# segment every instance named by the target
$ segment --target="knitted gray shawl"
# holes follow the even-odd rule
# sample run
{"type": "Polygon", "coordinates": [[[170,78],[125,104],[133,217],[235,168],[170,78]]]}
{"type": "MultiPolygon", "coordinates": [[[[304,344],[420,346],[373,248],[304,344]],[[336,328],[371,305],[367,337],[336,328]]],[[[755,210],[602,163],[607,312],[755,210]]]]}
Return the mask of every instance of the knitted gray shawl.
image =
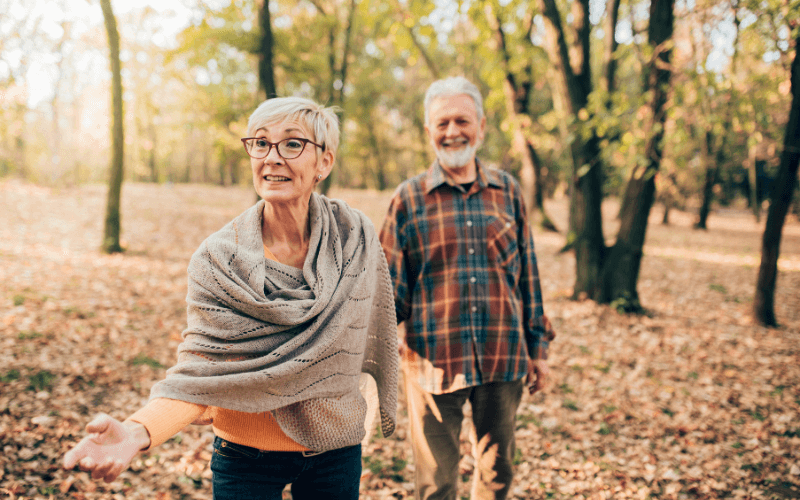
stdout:
{"type": "Polygon", "coordinates": [[[358,388],[361,372],[369,374],[376,380],[383,436],[391,435],[395,425],[398,356],[393,291],[385,258],[372,222],[361,212],[340,201],[313,194],[308,205],[311,228],[309,250],[302,270],[264,258],[261,228],[264,204],[262,200],[206,239],[192,257],[189,267],[187,327],[179,347],[177,364],[167,372],[167,377],[152,388],[150,399],[161,397],[252,413],[272,411],[282,430],[295,441],[317,452],[358,444],[363,437],[367,405],[358,388]]]}

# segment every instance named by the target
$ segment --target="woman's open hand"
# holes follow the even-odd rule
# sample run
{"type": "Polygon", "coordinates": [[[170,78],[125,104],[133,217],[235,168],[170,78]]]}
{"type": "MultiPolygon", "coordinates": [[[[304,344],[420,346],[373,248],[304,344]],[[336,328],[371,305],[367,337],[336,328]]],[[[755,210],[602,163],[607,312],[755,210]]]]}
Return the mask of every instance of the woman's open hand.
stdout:
{"type": "Polygon", "coordinates": [[[86,426],[86,431],[90,434],[64,455],[63,463],[66,469],[71,469],[77,464],[83,470],[91,473],[92,478],[97,479],[101,478],[106,482],[112,482],[128,467],[133,457],[141,450],[148,447],[150,443],[150,437],[143,425],[133,422],[127,422],[123,423],[105,414],[100,414],[86,426]]]}

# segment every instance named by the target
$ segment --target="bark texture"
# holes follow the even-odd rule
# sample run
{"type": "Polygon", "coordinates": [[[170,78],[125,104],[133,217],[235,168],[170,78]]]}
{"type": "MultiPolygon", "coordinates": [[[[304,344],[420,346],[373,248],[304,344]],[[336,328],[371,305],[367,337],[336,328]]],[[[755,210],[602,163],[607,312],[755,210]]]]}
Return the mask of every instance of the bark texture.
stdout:
{"type": "Polygon", "coordinates": [[[795,54],[791,69],[791,84],[792,102],[784,140],[784,147],[781,157],[780,165],[772,193],[766,225],[762,240],[762,254],[756,286],[754,301],[754,319],[759,323],[766,326],[777,326],[774,305],[774,297],[777,278],[777,264],[780,252],[780,246],[783,226],[790,206],[795,184],[797,180],[798,165],[800,161],[800,53],[800,35],[795,41],[795,54]]]}
{"type": "Polygon", "coordinates": [[[120,243],[121,223],[120,205],[121,201],[121,191],[124,173],[123,159],[124,153],[123,108],[120,51],[120,38],[110,0],[100,0],[101,6],[108,38],[110,63],[112,75],[112,113],[113,117],[111,130],[112,140],[112,158],[110,170],[103,240],[101,247],[105,253],[116,253],[124,251],[120,243]]]}

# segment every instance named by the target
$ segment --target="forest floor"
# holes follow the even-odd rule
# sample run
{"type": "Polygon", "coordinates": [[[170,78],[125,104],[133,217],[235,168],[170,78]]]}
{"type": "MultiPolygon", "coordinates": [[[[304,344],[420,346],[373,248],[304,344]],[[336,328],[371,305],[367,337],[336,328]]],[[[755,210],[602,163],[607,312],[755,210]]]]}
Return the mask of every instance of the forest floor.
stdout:
{"type": "MultiPolygon", "coordinates": [[[[646,315],[622,315],[609,307],[570,299],[574,273],[574,255],[557,253],[564,242],[563,234],[535,232],[545,308],[558,333],[549,353],[552,376],[548,389],[534,396],[525,395],[518,416],[517,474],[510,497],[516,499],[634,499],[800,498],[800,222],[791,218],[784,229],[775,306],[781,328],[768,329],[752,325],[750,318],[763,226],[745,212],[712,213],[708,231],[693,230],[691,214],[674,211],[670,226],[660,225],[661,209],[653,209],[638,287],[646,315]]],[[[122,419],[146,402],[150,388],[173,363],[185,320],[186,271],[188,259],[201,241],[255,201],[251,189],[204,186],[126,184],[123,195],[124,254],[110,256],[99,253],[105,204],[105,187],[91,186],[57,190],[6,180],[0,185],[0,499],[210,499],[211,428],[192,425],[153,452],[137,456],[131,468],[113,483],[94,482],[83,471],[61,469],[61,455],[84,435],[83,426],[100,410],[122,419]]],[[[401,397],[397,433],[388,439],[373,437],[364,448],[363,499],[412,498],[413,460],[408,442],[405,412],[401,397]]],[[[380,226],[391,192],[335,191],[331,194],[366,212],[380,226]]],[[[561,229],[566,226],[566,201],[552,202],[546,207],[561,229]]],[[[463,495],[467,495],[473,462],[462,460],[463,495]]],[[[615,207],[611,201],[604,209],[610,237],[614,234],[615,207]]]]}

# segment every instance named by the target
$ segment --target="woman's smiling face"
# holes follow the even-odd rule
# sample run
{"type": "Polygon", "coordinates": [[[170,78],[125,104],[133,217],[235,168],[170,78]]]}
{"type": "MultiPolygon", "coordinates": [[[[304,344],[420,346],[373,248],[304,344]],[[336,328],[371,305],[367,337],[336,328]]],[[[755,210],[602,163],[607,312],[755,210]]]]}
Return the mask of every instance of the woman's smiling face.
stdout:
{"type": "MultiPolygon", "coordinates": [[[[329,174],[333,161],[333,154],[329,151],[321,151],[318,158],[317,151],[318,147],[310,143],[306,143],[301,154],[296,158],[287,160],[280,156],[277,146],[272,146],[267,157],[260,159],[251,158],[254,188],[261,198],[272,204],[285,204],[300,203],[306,205],[321,175],[323,179],[329,174]]],[[[282,122],[259,128],[253,136],[274,143],[290,138],[307,139],[316,142],[314,138],[305,127],[295,122],[282,122]]]]}

